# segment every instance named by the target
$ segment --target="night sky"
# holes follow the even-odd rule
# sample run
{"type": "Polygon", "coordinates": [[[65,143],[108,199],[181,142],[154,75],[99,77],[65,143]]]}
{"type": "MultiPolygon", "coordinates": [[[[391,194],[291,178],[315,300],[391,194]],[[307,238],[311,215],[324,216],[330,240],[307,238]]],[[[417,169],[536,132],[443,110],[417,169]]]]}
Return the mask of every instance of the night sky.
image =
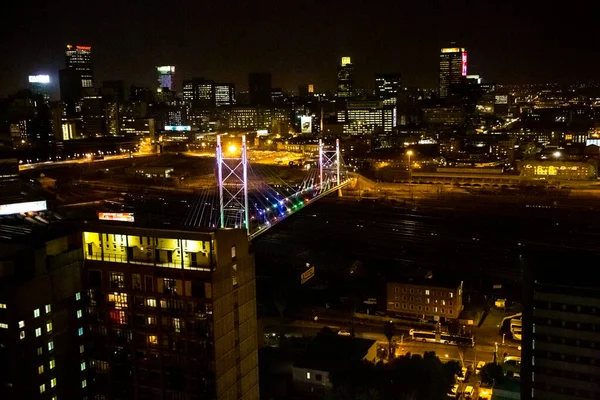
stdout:
{"type": "Polygon", "coordinates": [[[272,71],[274,86],[294,91],[302,83],[315,83],[318,91],[334,89],[337,62],[342,55],[352,56],[359,87],[372,87],[375,72],[401,72],[407,86],[436,86],[438,49],[456,40],[468,49],[470,73],[478,73],[486,79],[500,83],[517,83],[553,81],[565,82],[600,79],[600,6],[597,1],[430,0],[396,1],[321,0],[307,1],[170,0],[40,1],[11,1],[3,7],[0,31],[4,57],[0,57],[0,98],[26,85],[27,75],[35,73],[49,73],[57,86],[57,71],[64,66],[65,44],[92,45],[95,80],[98,86],[102,80],[123,79],[128,84],[155,86],[154,65],[176,65],[178,89],[182,79],[199,76],[236,84],[239,91],[247,88],[247,73],[253,71],[272,71]]]}

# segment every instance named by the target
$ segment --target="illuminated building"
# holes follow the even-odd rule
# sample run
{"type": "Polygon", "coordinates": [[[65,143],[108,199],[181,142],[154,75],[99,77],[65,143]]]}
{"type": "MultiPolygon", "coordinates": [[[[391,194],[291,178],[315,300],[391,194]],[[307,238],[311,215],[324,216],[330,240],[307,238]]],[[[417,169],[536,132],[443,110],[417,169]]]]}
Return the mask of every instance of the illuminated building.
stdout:
{"type": "Polygon", "coordinates": [[[339,65],[337,71],[337,96],[343,98],[350,98],[354,97],[354,68],[350,57],[342,57],[339,65]]]}
{"type": "Polygon", "coordinates": [[[463,83],[467,75],[467,53],[465,48],[457,47],[451,47],[447,48],[442,48],[440,53],[439,68],[439,94],[442,99],[448,96],[448,89],[451,84],[456,84],[463,83]]]}
{"type": "Polygon", "coordinates": [[[582,162],[554,160],[548,160],[546,161],[523,161],[519,167],[521,176],[529,178],[555,180],[588,180],[597,177],[597,166],[587,162],[582,162]]]}
{"type": "Polygon", "coordinates": [[[250,73],[248,78],[249,88],[249,99],[250,105],[270,105],[272,102],[271,93],[272,89],[272,85],[271,74],[267,72],[263,73],[250,73]]]}
{"type": "Polygon", "coordinates": [[[376,74],[375,82],[375,86],[376,94],[377,99],[383,101],[383,105],[396,105],[398,93],[400,92],[401,86],[401,74],[376,74]]]}
{"type": "Polygon", "coordinates": [[[166,89],[170,91],[174,91],[174,82],[175,66],[157,66],[156,69],[158,77],[157,82],[157,89],[166,89]]]}
{"type": "Polygon", "coordinates": [[[49,93],[50,81],[50,77],[47,75],[30,75],[29,78],[30,87],[34,93],[42,96],[45,103],[48,103],[50,98],[49,93]]]}
{"type": "Polygon", "coordinates": [[[521,389],[521,398],[534,399],[596,399],[600,397],[600,387],[597,383],[600,354],[600,337],[598,333],[598,310],[600,310],[600,291],[587,267],[594,265],[596,258],[590,253],[573,253],[562,254],[555,250],[549,256],[531,257],[524,256],[522,263],[526,264],[522,320],[521,389]]]}
{"type": "Polygon", "coordinates": [[[93,74],[91,54],[91,46],[77,46],[67,45],[66,56],[66,69],[74,69],[79,75],[81,84],[81,88],[93,88],[93,74]]]}
{"type": "Polygon", "coordinates": [[[271,92],[271,98],[272,104],[276,104],[280,105],[284,103],[284,98],[285,100],[284,94],[281,88],[273,88],[271,92]]]}
{"type": "Polygon", "coordinates": [[[102,96],[97,93],[95,94],[91,93],[83,97],[82,102],[81,114],[82,118],[83,135],[87,137],[100,137],[106,135],[106,105],[102,96]]]}
{"type": "Polygon", "coordinates": [[[338,111],[337,117],[337,121],[344,124],[343,129],[344,134],[355,135],[368,135],[380,132],[391,132],[395,124],[394,106],[384,106],[382,101],[349,101],[345,110],[338,111]]]}
{"type": "Polygon", "coordinates": [[[310,97],[308,96],[312,96],[315,94],[314,85],[315,84],[306,84],[304,85],[300,85],[298,89],[298,95],[303,98],[310,97]]]}
{"type": "Polygon", "coordinates": [[[217,230],[158,229],[137,226],[129,222],[103,222],[88,223],[83,234],[85,266],[84,281],[88,288],[86,296],[90,336],[95,345],[94,352],[90,356],[88,385],[95,394],[107,398],[134,399],[164,398],[179,399],[258,399],[258,368],[254,260],[248,249],[247,232],[241,229],[217,230]]]}
{"type": "Polygon", "coordinates": [[[194,79],[183,81],[183,100],[194,107],[201,108],[214,108],[216,104],[216,87],[214,81],[201,78],[194,78],[194,79]]]}
{"type": "Polygon", "coordinates": [[[427,124],[434,125],[459,125],[465,123],[465,110],[461,107],[432,107],[430,108],[422,108],[423,121],[427,124]]]}
{"type": "Polygon", "coordinates": [[[216,83],[215,86],[215,101],[217,107],[236,105],[235,92],[235,87],[233,84],[223,83],[216,83]]]}
{"type": "Polygon", "coordinates": [[[291,120],[291,109],[288,107],[263,107],[241,106],[235,106],[227,109],[227,127],[230,129],[249,129],[253,130],[262,129],[271,130],[273,126],[274,121],[290,124],[291,120]]]}
{"type": "Polygon", "coordinates": [[[86,341],[88,329],[85,320],[85,310],[81,277],[82,265],[81,235],[73,233],[72,229],[61,224],[58,217],[48,211],[40,211],[25,215],[16,210],[17,214],[0,216],[0,245],[2,257],[0,261],[0,398],[4,400],[33,399],[80,399],[88,396],[89,348],[86,341]]]}
{"type": "Polygon", "coordinates": [[[463,284],[462,282],[455,284],[428,279],[422,279],[418,280],[412,279],[405,283],[387,282],[387,304],[386,309],[389,314],[414,317],[435,321],[457,319],[463,308],[462,300],[463,284]]]}

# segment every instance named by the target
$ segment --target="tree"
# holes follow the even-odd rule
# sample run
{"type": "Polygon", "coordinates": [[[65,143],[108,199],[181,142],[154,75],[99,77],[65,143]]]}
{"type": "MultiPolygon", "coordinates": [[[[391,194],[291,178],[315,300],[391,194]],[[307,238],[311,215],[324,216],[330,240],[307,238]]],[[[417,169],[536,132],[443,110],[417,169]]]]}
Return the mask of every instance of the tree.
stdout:
{"type": "Polygon", "coordinates": [[[504,378],[503,368],[498,364],[492,363],[488,363],[483,366],[480,373],[481,377],[483,383],[491,384],[501,382],[504,378]]]}
{"type": "Polygon", "coordinates": [[[388,341],[388,360],[392,361],[392,340],[395,334],[395,329],[394,325],[392,321],[389,321],[384,324],[384,334],[386,337],[388,341]]]}

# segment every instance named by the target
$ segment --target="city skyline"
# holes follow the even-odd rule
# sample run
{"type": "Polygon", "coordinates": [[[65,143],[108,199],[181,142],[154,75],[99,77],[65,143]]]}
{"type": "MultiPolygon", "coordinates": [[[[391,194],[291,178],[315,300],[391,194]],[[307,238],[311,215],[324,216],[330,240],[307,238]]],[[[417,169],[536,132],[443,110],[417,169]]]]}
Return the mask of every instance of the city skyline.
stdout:
{"type": "Polygon", "coordinates": [[[159,65],[176,65],[178,72],[174,86],[179,90],[184,79],[202,76],[218,81],[234,83],[239,90],[246,90],[248,72],[267,71],[273,74],[273,86],[295,91],[300,84],[315,83],[317,91],[334,90],[337,64],[341,56],[351,56],[355,66],[357,87],[373,88],[375,73],[401,72],[407,86],[436,87],[438,50],[454,41],[469,50],[469,72],[479,74],[487,80],[502,83],[532,83],[550,81],[595,80],[594,61],[598,59],[597,51],[580,37],[589,37],[593,25],[585,22],[594,14],[585,6],[563,11],[534,1],[520,7],[505,5],[497,10],[488,5],[472,4],[467,1],[454,1],[439,5],[405,5],[382,2],[376,8],[359,3],[355,6],[337,7],[333,4],[321,5],[306,3],[294,8],[266,3],[229,8],[216,5],[192,5],[174,9],[174,18],[162,19],[159,6],[136,9],[132,5],[120,4],[110,8],[92,4],[84,10],[77,8],[58,10],[47,4],[25,9],[15,5],[13,20],[26,21],[28,31],[9,43],[6,52],[13,55],[0,61],[4,73],[0,80],[0,96],[5,96],[23,87],[28,75],[46,73],[52,77],[53,93],[58,93],[57,71],[64,67],[64,45],[69,44],[89,45],[93,47],[96,85],[104,80],[123,79],[127,82],[150,87],[156,81],[154,66],[159,65]],[[193,23],[192,15],[207,13],[213,17],[201,25],[193,23]],[[255,30],[238,22],[246,20],[256,21],[255,30]],[[37,46],[39,51],[31,52],[32,46],[37,46]],[[356,6],[361,8],[361,13],[355,13],[356,6]],[[112,14],[103,17],[109,8],[112,14]],[[560,53],[565,57],[551,57],[560,53]]]}

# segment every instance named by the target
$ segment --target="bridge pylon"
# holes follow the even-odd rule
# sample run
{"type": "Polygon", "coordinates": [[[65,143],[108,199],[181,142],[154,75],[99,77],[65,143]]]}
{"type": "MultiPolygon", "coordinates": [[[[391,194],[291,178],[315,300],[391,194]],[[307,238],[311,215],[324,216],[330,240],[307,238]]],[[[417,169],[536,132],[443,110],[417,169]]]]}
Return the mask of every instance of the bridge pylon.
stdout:
{"type": "Polygon", "coordinates": [[[219,214],[220,218],[219,225],[222,228],[238,228],[245,227],[249,235],[248,188],[248,175],[247,170],[248,164],[246,136],[242,135],[242,142],[240,152],[234,144],[230,145],[226,152],[223,151],[220,135],[217,135],[217,145],[216,150],[218,190],[219,194],[219,214]]]}

